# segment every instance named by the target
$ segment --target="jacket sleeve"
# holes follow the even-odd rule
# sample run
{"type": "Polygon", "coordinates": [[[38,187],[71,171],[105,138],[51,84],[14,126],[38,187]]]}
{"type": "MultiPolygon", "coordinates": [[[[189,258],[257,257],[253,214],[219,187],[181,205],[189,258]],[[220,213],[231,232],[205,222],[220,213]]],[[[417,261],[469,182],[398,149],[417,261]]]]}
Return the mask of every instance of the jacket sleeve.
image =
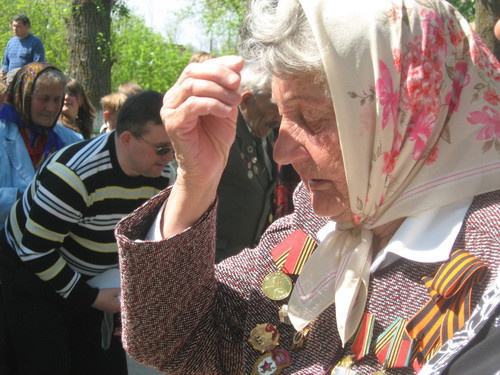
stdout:
{"type": "Polygon", "coordinates": [[[7,43],[7,44],[4,51],[2,59],[2,63],[1,70],[3,70],[6,72],[7,72],[9,63],[8,54],[7,55],[8,47],[9,43],[7,43]]]}
{"type": "Polygon", "coordinates": [[[45,62],[45,52],[43,44],[41,40],[37,38],[37,40],[34,44],[32,53],[33,61],[34,62],[45,62]]]}
{"type": "MultiPolygon", "coordinates": [[[[202,373],[207,374],[240,373],[241,357],[241,341],[237,334],[224,337],[222,332],[227,326],[218,316],[245,316],[244,309],[229,311],[221,305],[214,267],[215,247],[215,220],[216,206],[212,206],[198,222],[186,231],[170,238],[156,242],[143,240],[153,220],[169,193],[168,189],[155,197],[119,223],[115,232],[118,241],[122,290],[122,307],[123,339],[125,350],[138,362],[147,364],[170,374],[202,373]]],[[[226,301],[232,298],[226,294],[226,301]]]]}

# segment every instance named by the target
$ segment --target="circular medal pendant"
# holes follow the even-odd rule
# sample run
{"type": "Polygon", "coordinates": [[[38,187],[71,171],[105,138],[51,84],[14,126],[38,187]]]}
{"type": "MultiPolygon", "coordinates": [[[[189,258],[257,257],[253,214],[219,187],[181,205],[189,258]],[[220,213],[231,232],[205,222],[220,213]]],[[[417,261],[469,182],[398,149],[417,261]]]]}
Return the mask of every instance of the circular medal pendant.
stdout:
{"type": "Polygon", "coordinates": [[[279,343],[280,334],[276,327],[268,323],[262,323],[264,324],[259,324],[250,332],[250,336],[248,340],[252,345],[254,349],[264,352],[273,350],[279,343]]]}
{"type": "Polygon", "coordinates": [[[280,300],[284,299],[290,295],[293,286],[291,278],[287,275],[281,271],[277,271],[269,274],[264,278],[262,285],[262,290],[265,295],[272,300],[280,300]]]}

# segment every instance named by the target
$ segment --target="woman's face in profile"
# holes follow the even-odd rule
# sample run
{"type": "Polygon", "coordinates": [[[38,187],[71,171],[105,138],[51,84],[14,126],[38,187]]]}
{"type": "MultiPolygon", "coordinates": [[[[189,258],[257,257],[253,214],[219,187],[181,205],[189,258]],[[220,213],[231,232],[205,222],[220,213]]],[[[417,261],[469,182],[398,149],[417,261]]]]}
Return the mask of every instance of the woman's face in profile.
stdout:
{"type": "Polygon", "coordinates": [[[310,193],[313,207],[316,214],[329,217],[338,222],[351,222],[351,214],[348,197],[348,192],[336,123],[336,118],[331,99],[325,97],[324,88],[314,82],[314,77],[307,75],[286,79],[273,78],[273,97],[278,106],[282,119],[279,132],[279,136],[274,148],[274,157],[278,164],[292,164],[310,193]]]}
{"type": "Polygon", "coordinates": [[[64,102],[62,110],[62,114],[63,113],[71,119],[76,119],[79,110],[80,104],[84,101],[77,94],[69,91],[66,91],[64,98],[64,102]]]}

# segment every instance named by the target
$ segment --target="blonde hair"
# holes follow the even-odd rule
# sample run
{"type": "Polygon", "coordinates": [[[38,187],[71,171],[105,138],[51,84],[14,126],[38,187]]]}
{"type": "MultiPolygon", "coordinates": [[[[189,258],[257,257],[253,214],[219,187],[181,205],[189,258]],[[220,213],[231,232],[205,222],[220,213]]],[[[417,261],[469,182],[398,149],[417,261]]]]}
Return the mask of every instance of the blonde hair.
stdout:
{"type": "Polygon", "coordinates": [[[112,113],[117,113],[122,106],[127,98],[127,97],[124,93],[118,92],[117,92],[106,95],[100,99],[100,103],[103,110],[104,111],[108,111],[112,113]]]}
{"type": "Polygon", "coordinates": [[[142,86],[141,86],[135,82],[131,81],[127,81],[120,84],[117,89],[117,92],[124,94],[128,97],[131,96],[135,95],[143,91],[143,90],[142,86]]]}
{"type": "Polygon", "coordinates": [[[215,58],[215,56],[209,53],[201,51],[200,51],[193,54],[188,62],[189,63],[200,63],[210,59],[215,58]]]}

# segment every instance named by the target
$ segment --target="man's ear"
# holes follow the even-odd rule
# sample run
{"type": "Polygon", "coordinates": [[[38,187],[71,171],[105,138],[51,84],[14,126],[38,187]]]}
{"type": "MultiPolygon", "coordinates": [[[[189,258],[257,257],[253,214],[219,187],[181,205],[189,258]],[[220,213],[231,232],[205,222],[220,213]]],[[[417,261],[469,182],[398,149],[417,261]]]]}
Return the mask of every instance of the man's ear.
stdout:
{"type": "Polygon", "coordinates": [[[110,111],[106,110],[103,112],[103,115],[106,122],[109,120],[110,111]]]}
{"type": "Polygon", "coordinates": [[[246,91],[241,94],[242,99],[240,105],[241,109],[245,112],[249,104],[253,99],[253,93],[250,91],[246,91]]]}
{"type": "Polygon", "coordinates": [[[132,132],[128,131],[125,131],[119,135],[119,141],[123,146],[128,148],[132,140],[132,138],[135,138],[132,132]]]}

